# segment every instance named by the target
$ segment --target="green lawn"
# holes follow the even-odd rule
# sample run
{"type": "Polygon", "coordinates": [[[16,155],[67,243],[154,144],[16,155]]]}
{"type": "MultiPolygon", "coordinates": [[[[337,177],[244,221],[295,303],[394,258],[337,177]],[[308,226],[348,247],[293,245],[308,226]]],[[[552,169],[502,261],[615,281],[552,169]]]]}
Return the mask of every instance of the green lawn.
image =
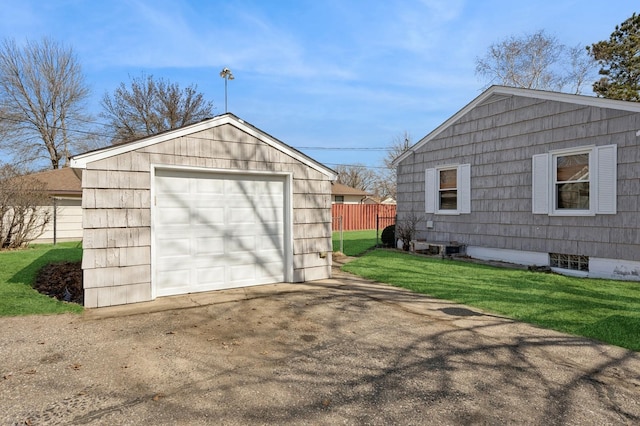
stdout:
{"type": "MultiPolygon", "coordinates": [[[[346,256],[358,256],[370,249],[376,246],[376,229],[372,230],[352,231],[343,231],[343,251],[346,256]]],[[[340,232],[333,232],[333,251],[335,252],[340,251],[340,232]]]]}
{"type": "Polygon", "coordinates": [[[575,278],[558,275],[517,270],[505,269],[459,261],[437,259],[389,250],[374,250],[343,266],[343,270],[380,282],[387,283],[439,298],[462,303],[530,323],[572,334],[584,336],[640,352],[640,282],[630,282],[575,278]]]}
{"type": "Polygon", "coordinates": [[[39,269],[50,263],[66,261],[79,261],[82,257],[81,243],[77,242],[53,244],[34,245],[22,250],[4,251],[0,252],[0,316],[8,316],[38,314],[50,314],[66,312],[81,312],[83,308],[76,304],[61,302],[37,292],[32,286],[39,269]]]}

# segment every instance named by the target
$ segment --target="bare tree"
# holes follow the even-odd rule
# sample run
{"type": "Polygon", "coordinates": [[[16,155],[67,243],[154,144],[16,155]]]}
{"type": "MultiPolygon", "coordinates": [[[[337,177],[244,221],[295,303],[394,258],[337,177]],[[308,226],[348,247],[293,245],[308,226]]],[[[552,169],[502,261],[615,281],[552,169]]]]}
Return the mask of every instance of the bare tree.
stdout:
{"type": "Polygon", "coordinates": [[[585,82],[594,70],[595,64],[589,57],[585,49],[578,46],[570,48],[560,42],[554,37],[546,34],[542,29],[532,34],[526,34],[520,37],[512,36],[490,46],[485,56],[481,58],[476,58],[476,74],[486,78],[490,84],[499,84],[509,86],[545,90],[562,91],[569,87],[568,91],[576,94],[580,93],[585,82]]]}
{"type": "Polygon", "coordinates": [[[380,172],[377,180],[375,192],[382,198],[389,197],[396,198],[397,194],[397,183],[396,168],[393,164],[394,160],[409,149],[413,145],[411,136],[406,130],[393,139],[383,160],[384,162],[385,169],[380,172]]]}
{"type": "Polygon", "coordinates": [[[205,100],[203,95],[197,91],[197,86],[192,85],[182,90],[177,83],[171,83],[161,79],[155,80],[152,75],[143,76],[131,79],[129,88],[124,82],[114,91],[113,95],[105,94],[102,100],[103,111],[101,116],[109,120],[113,143],[119,143],[177,128],[200,121],[213,115],[213,103],[205,100]]]}
{"type": "Polygon", "coordinates": [[[45,183],[31,179],[24,179],[12,166],[4,165],[0,170],[0,248],[5,249],[22,247],[40,236],[51,219],[51,214],[48,208],[49,198],[45,191],[45,183]]]}
{"type": "Polygon", "coordinates": [[[376,173],[362,164],[355,164],[353,165],[338,165],[335,169],[338,175],[337,182],[354,188],[369,192],[373,191],[378,178],[376,173]]]}
{"type": "Polygon", "coordinates": [[[2,122],[0,131],[3,137],[0,141],[0,148],[13,156],[13,164],[32,166],[45,158],[51,168],[55,169],[67,164],[72,151],[85,142],[87,133],[82,131],[90,119],[84,112],[84,103],[89,94],[80,66],[71,48],[66,47],[50,39],[45,38],[38,42],[28,41],[21,47],[12,39],[7,39],[0,46],[0,117],[2,122]]]}

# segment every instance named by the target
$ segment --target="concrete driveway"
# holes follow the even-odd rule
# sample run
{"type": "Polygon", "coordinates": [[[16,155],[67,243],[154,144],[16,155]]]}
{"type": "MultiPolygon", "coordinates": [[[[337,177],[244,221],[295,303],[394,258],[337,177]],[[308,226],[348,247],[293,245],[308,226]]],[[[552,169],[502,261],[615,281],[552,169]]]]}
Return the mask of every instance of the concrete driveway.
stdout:
{"type": "Polygon", "coordinates": [[[282,284],[161,299],[154,302],[130,306],[92,310],[81,317],[71,315],[0,318],[0,424],[319,424],[640,424],[640,358],[637,353],[483,314],[475,309],[436,300],[338,273],[334,278],[302,285],[282,284]]]}

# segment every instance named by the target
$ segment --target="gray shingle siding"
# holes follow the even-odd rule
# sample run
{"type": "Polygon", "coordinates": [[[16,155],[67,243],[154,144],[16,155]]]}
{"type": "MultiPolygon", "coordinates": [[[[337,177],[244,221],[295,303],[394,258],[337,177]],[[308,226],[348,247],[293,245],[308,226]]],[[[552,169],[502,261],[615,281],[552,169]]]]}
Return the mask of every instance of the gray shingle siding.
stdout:
{"type": "Polygon", "coordinates": [[[553,252],[640,261],[640,243],[638,211],[640,192],[640,147],[636,133],[640,128],[640,113],[530,97],[504,96],[496,94],[470,110],[404,159],[398,165],[398,220],[413,212],[425,218],[418,226],[417,238],[438,241],[456,241],[474,246],[542,252],[553,252]],[[617,144],[617,214],[607,215],[560,217],[532,213],[532,156],[559,149],[617,144]],[[457,215],[425,214],[425,169],[442,165],[471,163],[471,214],[457,215]],[[425,221],[433,221],[433,229],[427,229],[425,221]]]}

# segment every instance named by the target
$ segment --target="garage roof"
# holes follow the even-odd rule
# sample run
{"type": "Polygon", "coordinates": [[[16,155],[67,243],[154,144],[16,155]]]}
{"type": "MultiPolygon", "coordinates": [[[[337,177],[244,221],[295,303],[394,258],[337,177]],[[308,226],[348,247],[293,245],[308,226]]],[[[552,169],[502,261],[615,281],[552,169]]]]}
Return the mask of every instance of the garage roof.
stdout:
{"type": "Polygon", "coordinates": [[[226,113],[203,121],[130,142],[111,146],[71,157],[71,168],[82,169],[89,163],[146,147],[173,139],[227,124],[231,125],[290,156],[334,180],[337,176],[336,172],[299,151],[282,142],[232,114],[226,113]]]}

